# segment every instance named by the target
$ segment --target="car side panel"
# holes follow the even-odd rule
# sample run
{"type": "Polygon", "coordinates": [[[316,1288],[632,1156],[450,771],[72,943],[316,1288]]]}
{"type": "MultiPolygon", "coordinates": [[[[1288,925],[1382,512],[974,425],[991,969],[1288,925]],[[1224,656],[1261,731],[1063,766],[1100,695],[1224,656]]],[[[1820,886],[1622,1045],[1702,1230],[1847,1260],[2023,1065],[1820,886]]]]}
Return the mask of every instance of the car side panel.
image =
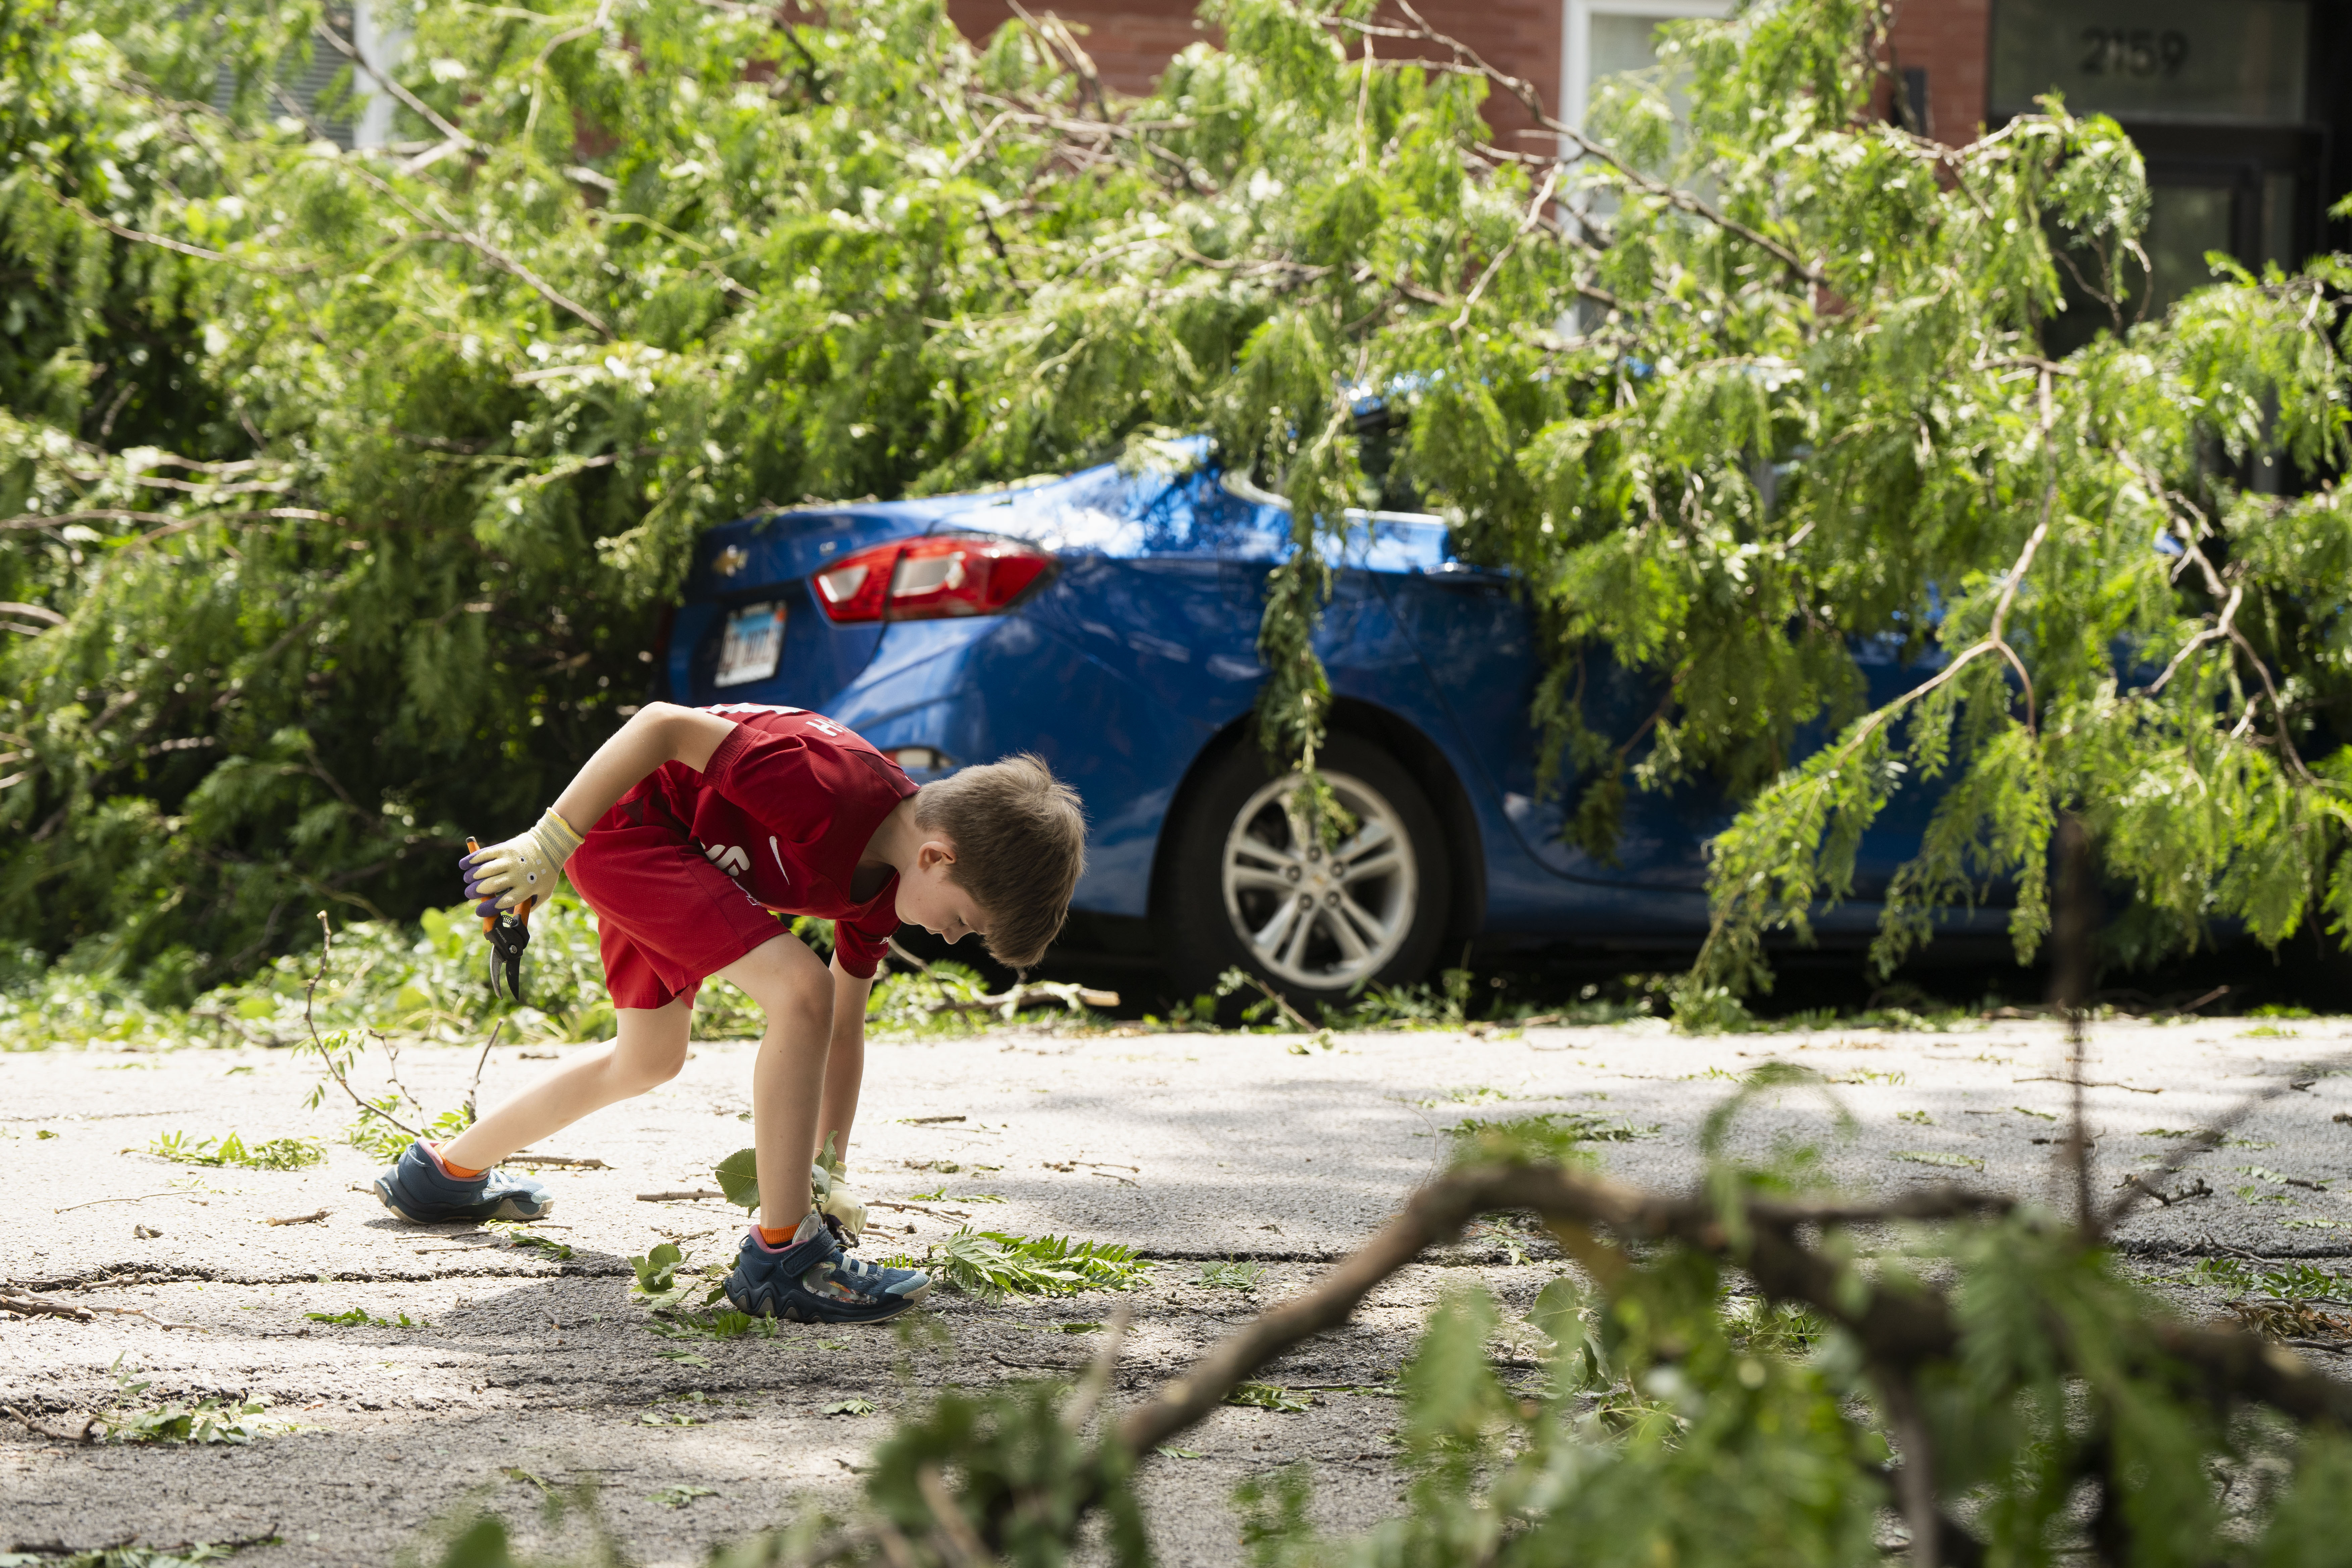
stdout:
{"type": "Polygon", "coordinates": [[[890,626],[868,670],[820,707],[882,749],[927,744],[959,761],[990,761],[1016,751],[1035,751],[1088,802],[1088,866],[1072,903],[1082,911],[1139,917],[1149,912],[1150,872],[1160,826],[1184,772],[1215,730],[1194,715],[1175,710],[1031,614],[890,626]]]}

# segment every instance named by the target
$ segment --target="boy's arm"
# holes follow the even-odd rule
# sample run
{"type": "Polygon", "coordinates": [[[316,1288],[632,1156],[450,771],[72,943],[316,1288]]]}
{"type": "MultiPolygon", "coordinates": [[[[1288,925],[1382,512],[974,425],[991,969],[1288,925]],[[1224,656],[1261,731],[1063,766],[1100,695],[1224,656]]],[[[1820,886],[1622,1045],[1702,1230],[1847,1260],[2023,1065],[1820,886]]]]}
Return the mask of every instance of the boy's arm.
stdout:
{"type": "Polygon", "coordinates": [[[715,714],[658,701],[644,707],[598,749],[554,803],[554,810],[581,835],[604,816],[630,789],[667,763],[677,761],[699,773],[706,770],[713,753],[736,727],[734,721],[715,714]]]}
{"type": "Polygon", "coordinates": [[[553,892],[557,873],[588,830],[630,789],[669,761],[680,762],[700,773],[735,726],[732,721],[717,715],[668,703],[651,703],[641,709],[590,758],[537,826],[519,837],[469,854],[458,862],[467,878],[467,897],[484,900],[478,911],[485,915],[553,892]]]}
{"type": "Polygon", "coordinates": [[[851,976],[841,967],[837,953],[830,966],[833,992],[833,1013],[816,1146],[821,1154],[828,1134],[832,1134],[836,1155],[845,1160],[862,1084],[866,1011],[874,979],[851,976]]]}

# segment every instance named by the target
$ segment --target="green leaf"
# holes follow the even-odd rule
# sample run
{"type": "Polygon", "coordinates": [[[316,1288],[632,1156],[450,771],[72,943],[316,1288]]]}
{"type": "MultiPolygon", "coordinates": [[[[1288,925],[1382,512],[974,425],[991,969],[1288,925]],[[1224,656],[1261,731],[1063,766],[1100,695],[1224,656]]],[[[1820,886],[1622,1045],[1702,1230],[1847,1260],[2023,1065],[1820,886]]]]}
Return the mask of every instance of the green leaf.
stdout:
{"type": "Polygon", "coordinates": [[[727,1157],[717,1165],[714,1173],[727,1201],[749,1211],[759,1207],[759,1192],[756,1170],[756,1150],[746,1147],[727,1157]]]}
{"type": "Polygon", "coordinates": [[[1984,1168],[1985,1161],[1979,1157],[1940,1151],[1900,1151],[1895,1152],[1895,1158],[1910,1163],[1938,1167],[1979,1170],[1984,1168]]]}

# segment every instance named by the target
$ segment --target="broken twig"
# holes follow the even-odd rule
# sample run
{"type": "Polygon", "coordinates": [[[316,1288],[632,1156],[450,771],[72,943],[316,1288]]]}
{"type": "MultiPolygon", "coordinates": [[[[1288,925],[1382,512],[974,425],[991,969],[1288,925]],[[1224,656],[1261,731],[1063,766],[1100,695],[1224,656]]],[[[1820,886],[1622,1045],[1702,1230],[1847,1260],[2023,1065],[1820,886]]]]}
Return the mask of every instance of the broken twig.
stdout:
{"type": "Polygon", "coordinates": [[[54,1209],[53,1214],[60,1214],[85,1207],[121,1202],[141,1201],[147,1198],[178,1195],[186,1195],[180,1190],[175,1189],[146,1194],[94,1199],[54,1209]]]}
{"type": "Polygon", "coordinates": [[[153,1317],[144,1310],[61,1302],[47,1298],[17,1294],[12,1291],[0,1291],[0,1310],[24,1316],[54,1316],[84,1322],[91,1321],[93,1314],[137,1317],[166,1329],[194,1329],[203,1332],[202,1326],[171,1321],[153,1317]]]}

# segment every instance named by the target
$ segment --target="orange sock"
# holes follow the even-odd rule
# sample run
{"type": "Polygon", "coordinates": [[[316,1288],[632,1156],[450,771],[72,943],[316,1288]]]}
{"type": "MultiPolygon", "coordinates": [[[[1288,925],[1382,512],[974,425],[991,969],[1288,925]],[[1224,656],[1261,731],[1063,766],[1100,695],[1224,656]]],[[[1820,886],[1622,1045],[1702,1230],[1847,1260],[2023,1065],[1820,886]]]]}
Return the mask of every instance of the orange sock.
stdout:
{"type": "Polygon", "coordinates": [[[426,1144],[428,1151],[446,1174],[462,1181],[471,1181],[483,1175],[488,1168],[473,1169],[458,1165],[445,1158],[437,1146],[426,1144]]]}
{"type": "Polygon", "coordinates": [[[773,1248],[780,1248],[789,1242],[795,1233],[794,1229],[772,1229],[763,1226],[755,1226],[764,1245],[773,1248]]]}

